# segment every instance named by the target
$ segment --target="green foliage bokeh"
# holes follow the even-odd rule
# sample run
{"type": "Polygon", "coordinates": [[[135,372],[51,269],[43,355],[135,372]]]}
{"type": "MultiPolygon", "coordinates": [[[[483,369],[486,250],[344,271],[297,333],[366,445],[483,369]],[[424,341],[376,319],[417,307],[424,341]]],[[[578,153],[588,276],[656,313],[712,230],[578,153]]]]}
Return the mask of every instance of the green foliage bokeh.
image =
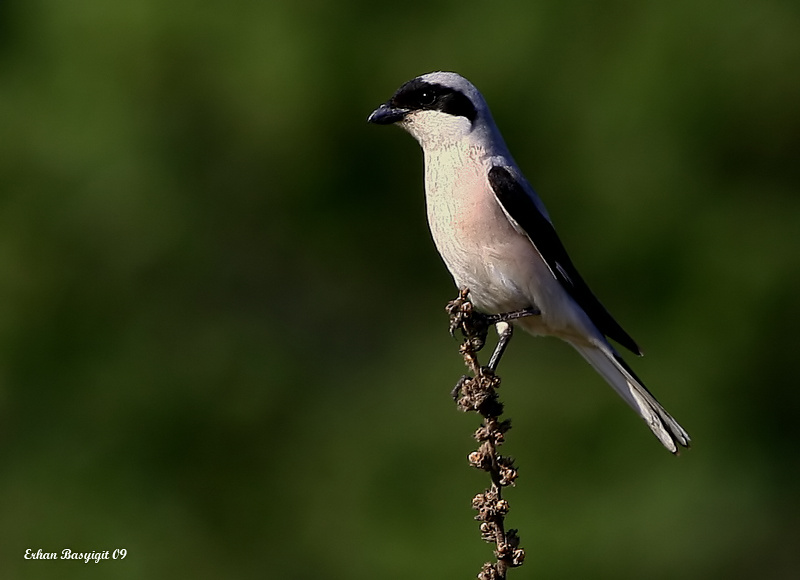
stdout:
{"type": "Polygon", "coordinates": [[[432,70],[457,70],[481,88],[518,162],[539,191],[578,267],[602,300],[649,355],[630,363],[694,438],[695,448],[673,459],[574,351],[556,340],[516,336],[501,369],[504,401],[514,424],[504,451],[516,457],[521,479],[507,495],[529,559],[514,578],[791,578],[800,566],[798,331],[800,280],[800,5],[791,1],[739,2],[411,2],[137,2],[16,0],[0,3],[0,576],[4,578],[472,578],[491,553],[471,519],[470,500],[487,482],[466,464],[476,417],[458,414],[447,393],[463,371],[442,308],[456,292],[430,241],[424,214],[421,152],[401,131],[366,125],[366,115],[406,80],[432,70]],[[47,552],[127,549],[126,560],[95,563],[24,560],[28,548],[47,552]]]}

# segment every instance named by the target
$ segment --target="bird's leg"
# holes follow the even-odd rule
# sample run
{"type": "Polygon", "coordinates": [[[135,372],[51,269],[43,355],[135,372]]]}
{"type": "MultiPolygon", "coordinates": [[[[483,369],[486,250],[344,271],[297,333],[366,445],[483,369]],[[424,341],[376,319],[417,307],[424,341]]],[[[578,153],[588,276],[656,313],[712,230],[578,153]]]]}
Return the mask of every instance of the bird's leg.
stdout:
{"type": "Polygon", "coordinates": [[[498,334],[498,342],[490,358],[488,365],[488,369],[493,372],[495,372],[501,358],[513,335],[513,326],[507,322],[499,322],[495,324],[498,334]]]}
{"type": "Polygon", "coordinates": [[[513,335],[513,325],[509,324],[510,321],[529,316],[539,315],[540,311],[537,308],[531,307],[522,310],[492,315],[486,315],[487,322],[494,323],[498,334],[498,342],[490,358],[487,368],[493,372],[496,370],[501,358],[513,335]]]}

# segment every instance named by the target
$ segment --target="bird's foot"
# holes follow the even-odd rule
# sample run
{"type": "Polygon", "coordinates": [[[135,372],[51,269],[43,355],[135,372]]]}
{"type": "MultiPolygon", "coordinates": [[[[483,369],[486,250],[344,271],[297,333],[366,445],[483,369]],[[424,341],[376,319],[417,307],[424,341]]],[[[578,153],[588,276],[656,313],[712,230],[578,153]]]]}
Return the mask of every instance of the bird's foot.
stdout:
{"type": "Polygon", "coordinates": [[[485,317],[487,324],[496,324],[500,322],[507,322],[530,316],[537,316],[541,314],[541,311],[535,307],[530,307],[523,309],[504,313],[485,315],[479,315],[485,317]]]}

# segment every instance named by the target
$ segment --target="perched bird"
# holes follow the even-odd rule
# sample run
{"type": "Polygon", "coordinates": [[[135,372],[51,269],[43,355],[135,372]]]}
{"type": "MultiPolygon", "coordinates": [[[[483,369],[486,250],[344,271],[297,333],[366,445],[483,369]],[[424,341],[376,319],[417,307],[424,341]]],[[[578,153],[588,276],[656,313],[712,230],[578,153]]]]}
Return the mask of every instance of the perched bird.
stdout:
{"type": "Polygon", "coordinates": [[[532,334],[557,336],[572,345],[642,418],[665,447],[674,453],[691,442],[688,433],[668,414],[606,339],[610,338],[639,356],[640,348],[605,309],[577,271],[558,236],[544,206],[512,158],[481,93],[465,78],[453,72],[432,72],[404,83],[389,100],[373,111],[367,121],[381,125],[396,124],[410,133],[420,144],[424,153],[427,216],[435,245],[459,288],[467,288],[474,306],[484,314],[498,314],[529,310],[538,314],[496,323],[500,341],[489,366],[495,368],[516,324],[532,334]]]}

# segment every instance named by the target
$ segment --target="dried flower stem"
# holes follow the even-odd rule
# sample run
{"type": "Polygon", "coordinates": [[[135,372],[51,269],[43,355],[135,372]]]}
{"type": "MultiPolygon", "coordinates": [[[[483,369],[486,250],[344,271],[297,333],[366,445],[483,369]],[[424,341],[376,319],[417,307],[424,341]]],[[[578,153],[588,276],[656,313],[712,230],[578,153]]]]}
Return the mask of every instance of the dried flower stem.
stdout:
{"type": "Polygon", "coordinates": [[[497,559],[495,563],[486,562],[478,576],[479,580],[504,580],[509,568],[521,566],[525,556],[524,550],[519,547],[519,539],[516,529],[505,530],[504,519],[509,510],[509,504],[502,496],[502,488],[514,484],[518,474],[511,457],[500,455],[497,450],[511,426],[509,420],[499,420],[504,408],[495,390],[500,386],[500,379],[489,367],[481,367],[478,361],[477,354],[485,345],[490,319],[474,310],[468,296],[468,289],[461,289],[458,298],[449,302],[446,309],[450,317],[450,332],[461,331],[465,338],[459,350],[473,376],[462,376],[452,393],[460,410],[478,412],[484,420],[473,436],[481,445],[468,456],[470,465],[488,472],[491,479],[491,486],[473,498],[472,507],[479,512],[475,519],[481,522],[480,529],[482,540],[496,545],[494,553],[497,559]]]}

